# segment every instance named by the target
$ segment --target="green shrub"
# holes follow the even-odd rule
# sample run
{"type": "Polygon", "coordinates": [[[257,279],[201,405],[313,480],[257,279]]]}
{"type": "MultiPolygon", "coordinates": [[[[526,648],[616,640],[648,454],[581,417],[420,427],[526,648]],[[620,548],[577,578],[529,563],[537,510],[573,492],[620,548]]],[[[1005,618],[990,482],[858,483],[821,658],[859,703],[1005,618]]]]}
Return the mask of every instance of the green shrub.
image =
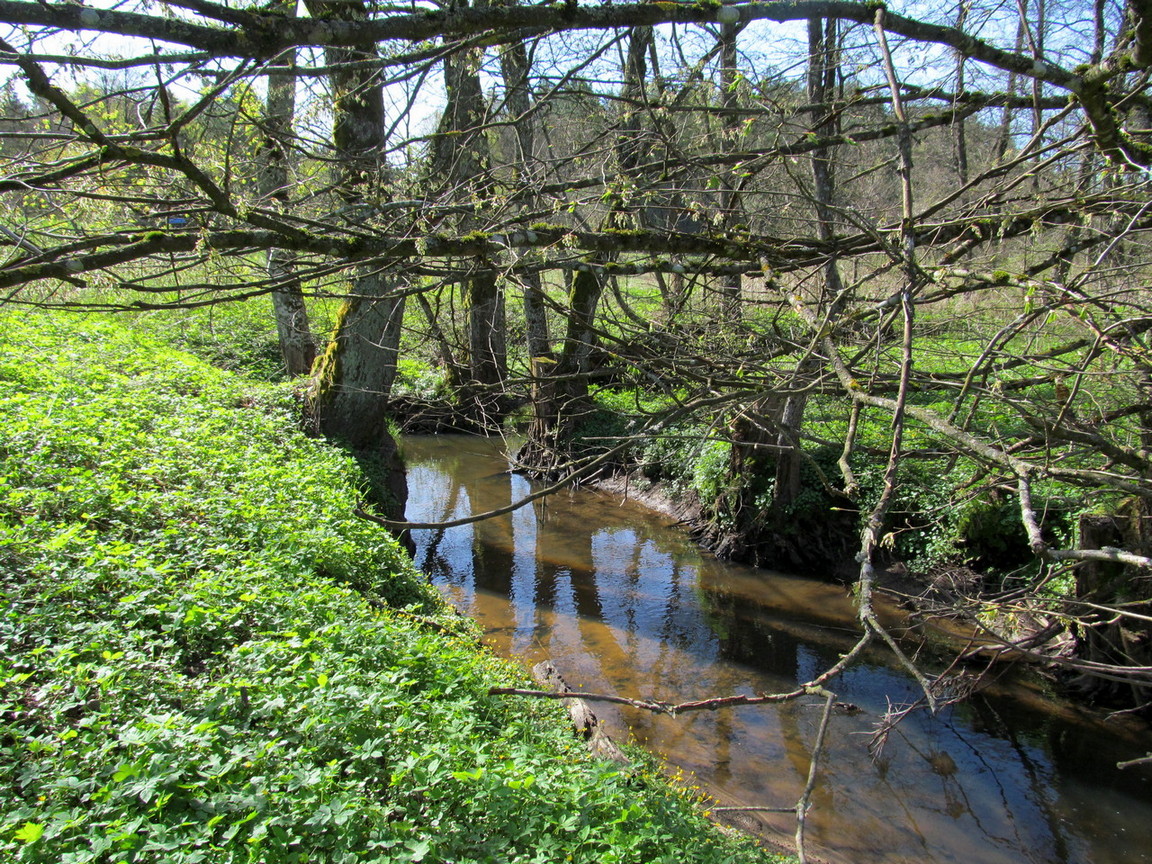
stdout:
{"type": "Polygon", "coordinates": [[[697,456],[691,466],[692,487],[702,501],[709,502],[717,500],[730,482],[730,469],[732,445],[728,442],[715,440],[709,441],[705,440],[699,447],[697,456]]]}
{"type": "Polygon", "coordinates": [[[409,356],[400,358],[397,362],[397,377],[393,389],[394,395],[401,396],[407,395],[422,398],[448,398],[448,383],[446,373],[428,361],[415,357],[409,356]]]}

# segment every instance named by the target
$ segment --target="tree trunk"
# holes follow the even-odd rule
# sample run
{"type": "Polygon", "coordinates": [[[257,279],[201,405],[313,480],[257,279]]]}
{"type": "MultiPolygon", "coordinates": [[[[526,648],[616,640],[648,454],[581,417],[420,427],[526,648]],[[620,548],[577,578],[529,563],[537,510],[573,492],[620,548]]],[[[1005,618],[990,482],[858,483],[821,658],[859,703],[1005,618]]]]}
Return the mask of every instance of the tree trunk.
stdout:
{"type": "MultiPolygon", "coordinates": [[[[517,455],[518,462],[531,470],[555,477],[570,463],[570,441],[580,420],[591,411],[588,384],[589,362],[594,341],[595,314],[604,286],[604,276],[590,267],[576,272],[570,291],[564,344],[557,364],[542,362],[533,364],[533,373],[538,376],[534,384],[534,418],[528,439],[517,455]]],[[[621,174],[632,175],[645,156],[647,145],[643,137],[636,103],[644,99],[649,47],[653,37],[652,27],[635,27],[630,32],[622,92],[625,107],[615,144],[621,174]]],[[[622,208],[614,204],[606,217],[607,227],[621,229],[622,208]]]]}
{"type": "MultiPolygon", "coordinates": [[[[954,119],[956,168],[959,181],[963,184],[967,183],[969,173],[967,140],[965,120],[962,116],[958,116],[954,119]]],[[[963,93],[966,81],[966,63],[967,59],[963,52],[956,51],[956,94],[958,99],[963,93]]],[[[962,31],[966,22],[972,0],[961,0],[957,16],[956,29],[962,31]]]]}
{"type": "MultiPolygon", "coordinates": [[[[507,46],[501,56],[501,68],[506,90],[506,111],[511,114],[518,150],[515,166],[516,185],[521,188],[530,187],[538,180],[534,121],[529,115],[532,106],[529,83],[530,63],[524,42],[518,40],[507,46]]],[[[540,273],[530,270],[520,277],[526,328],[526,345],[530,361],[551,358],[551,342],[547,320],[545,300],[540,273]]],[[[531,204],[525,208],[532,211],[531,204]]]]}
{"type": "MultiPolygon", "coordinates": [[[[354,273],[351,295],[339,315],[335,336],[316,365],[312,405],[316,427],[324,434],[350,448],[367,472],[373,498],[389,517],[401,518],[406,500],[406,484],[402,465],[387,423],[387,404],[395,377],[404,307],[403,296],[394,280],[371,265],[360,265],[354,273]]],[[[350,219],[384,195],[383,188],[386,175],[383,89],[379,71],[354,65],[366,57],[353,49],[329,48],[326,52],[334,95],[333,134],[338,166],[338,189],[350,219]]],[[[315,14],[328,14],[352,21],[366,20],[367,12],[362,1],[331,3],[310,0],[307,7],[315,14]]]]}
{"type": "MultiPolygon", "coordinates": [[[[290,143],[293,139],[296,82],[294,77],[286,74],[269,74],[267,84],[268,88],[263,131],[263,160],[259,177],[261,194],[266,206],[279,212],[286,212],[290,206],[290,143]]],[[[296,377],[308,374],[315,359],[316,347],[311,331],[300,280],[296,274],[292,254],[284,250],[272,249],[267,254],[267,272],[275,287],[272,298],[281,353],[289,376],[296,377]]],[[[285,51],[281,60],[270,65],[270,70],[290,70],[295,64],[295,50],[285,51]]],[[[295,7],[294,3],[283,6],[285,16],[295,16],[295,7]]]]}
{"type": "MultiPolygon", "coordinates": [[[[1137,618],[1124,618],[1109,612],[1095,612],[1083,617],[1077,633],[1076,654],[1080,659],[1094,663],[1136,666],[1152,666],[1152,627],[1137,618]]],[[[1130,613],[1147,616],[1152,609],[1148,590],[1132,590],[1146,581],[1120,564],[1105,562],[1083,562],[1076,571],[1076,597],[1100,605],[1123,604],[1130,613]]],[[[1152,533],[1147,526],[1151,518],[1146,502],[1134,499],[1127,511],[1114,516],[1084,515],[1079,518],[1080,548],[1091,550],[1118,545],[1143,552],[1149,548],[1152,533]]],[[[1081,688],[1114,703],[1144,705],[1152,701],[1152,687],[1136,683],[1125,684],[1086,676],[1075,683],[1081,688]]]]}
{"type": "MultiPolygon", "coordinates": [[[[490,170],[490,147],[483,128],[486,117],[486,104],[479,77],[480,49],[466,48],[446,58],[443,65],[447,102],[431,147],[430,173],[432,182],[447,199],[467,201],[490,194],[492,185],[490,170]]],[[[485,428],[498,426],[503,416],[504,392],[507,376],[507,363],[504,292],[495,275],[489,270],[466,277],[463,283],[467,313],[469,379],[461,394],[465,412],[472,421],[485,428]]],[[[483,228],[478,216],[466,216],[459,221],[460,233],[483,228]]],[[[487,262],[477,262],[487,270],[487,262]]]]}
{"type": "MultiPolygon", "coordinates": [[[[777,460],[774,506],[777,511],[793,503],[801,491],[801,465],[800,436],[808,395],[802,388],[821,366],[819,359],[809,353],[798,363],[793,375],[794,392],[785,399],[779,419],[779,432],[776,443],[781,448],[777,460]]],[[[812,133],[821,138],[837,134],[839,127],[838,117],[831,104],[838,74],[837,21],[813,18],[808,21],[809,52],[808,95],[813,114],[812,133]]],[[[831,148],[823,146],[813,150],[811,157],[814,196],[813,203],[817,219],[818,237],[829,243],[835,236],[835,182],[831,148]]],[[[830,255],[824,263],[824,282],[820,306],[828,321],[834,321],[845,301],[837,258],[830,255]]]]}
{"type": "Polygon", "coordinates": [[[554,475],[562,471],[568,461],[568,443],[579,423],[592,409],[588,384],[591,352],[594,344],[594,327],[595,313],[603,288],[603,278],[590,270],[576,273],[570,295],[566,334],[559,361],[554,364],[547,360],[538,360],[533,364],[534,386],[533,398],[534,416],[528,439],[518,455],[518,461],[533,470],[554,475]]]}
{"type": "Polygon", "coordinates": [[[310,329],[308,314],[300,282],[296,275],[291,254],[284,250],[269,250],[267,261],[268,276],[279,285],[272,293],[272,299],[280,349],[289,377],[303,377],[311,371],[316,355],[316,344],[310,329]]]}
{"type": "MultiPolygon", "coordinates": [[[[1003,109],[995,146],[996,162],[1004,163],[1011,142],[1012,132],[1012,122],[1014,107],[1012,103],[1013,97],[1017,96],[1019,76],[1015,70],[1008,73],[1006,91],[1008,99],[1003,109]]],[[[1020,54],[1023,47],[1026,31],[1026,23],[1025,12],[1027,5],[1027,0],[1022,0],[1020,5],[1021,13],[1019,18],[1015,43],[1015,53],[1020,54]]]]}
{"type": "MultiPolygon", "coordinates": [[[[740,117],[732,110],[738,106],[737,89],[737,35],[742,27],[737,23],[721,23],[720,28],[720,68],[721,106],[730,111],[722,116],[722,152],[731,152],[735,150],[742,123],[740,117]]],[[[721,196],[721,208],[724,227],[730,231],[739,223],[744,221],[738,189],[738,180],[734,172],[728,171],[723,176],[724,187],[721,196]]],[[[728,321],[739,321],[742,316],[742,278],[739,274],[723,277],[720,287],[722,313],[728,321]]]]}

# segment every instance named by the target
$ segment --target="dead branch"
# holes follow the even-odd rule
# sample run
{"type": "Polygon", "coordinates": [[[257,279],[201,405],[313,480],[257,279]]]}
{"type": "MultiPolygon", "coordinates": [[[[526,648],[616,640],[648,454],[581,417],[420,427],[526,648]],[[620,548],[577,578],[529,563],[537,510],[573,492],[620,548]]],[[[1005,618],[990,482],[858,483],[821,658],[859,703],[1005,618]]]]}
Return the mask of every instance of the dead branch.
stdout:
{"type": "Polygon", "coordinates": [[[795,837],[797,853],[800,864],[807,864],[804,839],[807,812],[810,806],[811,795],[815,787],[819,762],[823,750],[825,738],[835,698],[834,692],[824,690],[825,701],[823,711],[812,753],[806,785],[795,807],[797,826],[795,837]]]}
{"type": "MultiPolygon", "coordinates": [[[[577,733],[587,741],[589,749],[596,756],[625,765],[631,761],[604,730],[599,720],[584,701],[578,698],[568,700],[567,708],[570,718],[577,733]]],[[[550,692],[566,694],[571,692],[569,687],[551,661],[546,660],[534,665],[532,672],[533,678],[539,683],[551,688],[550,692]]]]}
{"type": "Polygon", "coordinates": [[[1131,760],[1123,761],[1116,763],[1116,768],[1121,769],[1146,764],[1152,764],[1152,752],[1147,756],[1131,760]]]}

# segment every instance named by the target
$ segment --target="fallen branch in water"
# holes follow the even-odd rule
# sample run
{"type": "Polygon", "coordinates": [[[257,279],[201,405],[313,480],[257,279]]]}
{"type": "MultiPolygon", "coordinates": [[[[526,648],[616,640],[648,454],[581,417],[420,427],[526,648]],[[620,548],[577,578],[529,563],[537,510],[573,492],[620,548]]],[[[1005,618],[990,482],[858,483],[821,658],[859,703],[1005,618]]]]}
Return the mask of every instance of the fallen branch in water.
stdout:
{"type": "Polygon", "coordinates": [[[600,757],[628,764],[628,759],[601,727],[598,719],[585,703],[597,701],[629,706],[674,717],[687,711],[714,710],[727,707],[787,702],[808,694],[824,698],[823,711],[812,753],[806,785],[794,807],[730,806],[709,808],[715,814],[746,812],[777,813],[795,813],[797,824],[795,841],[800,863],[806,862],[805,837],[806,818],[817,779],[819,762],[824,749],[826,734],[833,709],[838,707],[852,714],[858,709],[854,705],[836,702],[836,694],[822,686],[824,682],[839,675],[871,641],[872,632],[866,631],[850,651],[821,675],[811,681],[785,693],[729,696],[673,703],[661,700],[642,700],[614,695],[571,691],[552,662],[545,660],[532,668],[533,679],[554,689],[543,690],[507,687],[490,687],[489,695],[513,695],[550,699],[569,700],[569,714],[578,733],[588,741],[590,749],[600,757]]]}
{"type": "Polygon", "coordinates": [[[793,700],[812,691],[810,687],[804,686],[788,692],[755,696],[740,695],[674,703],[657,700],[642,700],[608,694],[569,691],[563,692],[515,688],[496,687],[490,688],[489,695],[514,695],[543,698],[562,699],[578,699],[627,705],[643,710],[674,716],[688,711],[703,710],[716,710],[727,707],[773,703],[793,700]]]}
{"type": "MultiPolygon", "coordinates": [[[[568,702],[568,712],[576,732],[587,741],[590,751],[599,757],[625,765],[631,763],[629,759],[604,730],[599,720],[583,700],[576,698],[568,702]]],[[[567,684],[551,661],[545,660],[532,669],[533,678],[539,683],[554,689],[545,692],[568,696],[571,692],[567,684]]]]}
{"type": "Polygon", "coordinates": [[[512,695],[553,699],[576,699],[625,705],[652,712],[674,717],[685,712],[767,704],[791,701],[805,695],[826,695],[822,685],[837,676],[858,657],[871,640],[873,634],[867,630],[849,652],[841,657],[839,661],[823,673],[812,680],[790,691],[772,694],[726,696],[673,703],[661,700],[642,700],[608,694],[501,687],[489,688],[489,695],[512,695]]]}
{"type": "Polygon", "coordinates": [[[825,738],[836,694],[825,689],[821,694],[825,697],[825,703],[821,719],[811,757],[806,785],[794,809],[797,823],[795,838],[797,853],[800,864],[807,864],[805,840],[806,816],[811,805],[811,796],[816,784],[819,761],[823,751],[825,738]]]}

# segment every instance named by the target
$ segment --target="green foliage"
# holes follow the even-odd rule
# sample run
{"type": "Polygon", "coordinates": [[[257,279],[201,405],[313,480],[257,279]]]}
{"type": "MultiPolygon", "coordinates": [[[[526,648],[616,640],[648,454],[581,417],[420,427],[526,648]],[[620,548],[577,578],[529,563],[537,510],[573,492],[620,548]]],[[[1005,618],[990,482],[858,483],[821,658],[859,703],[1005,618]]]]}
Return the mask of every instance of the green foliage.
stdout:
{"type": "Polygon", "coordinates": [[[692,487],[702,501],[715,501],[731,482],[730,473],[730,466],[732,445],[727,441],[704,441],[699,448],[698,455],[692,466],[692,487]]]}
{"type": "Polygon", "coordinates": [[[395,396],[409,395],[420,398],[447,398],[449,394],[448,381],[445,372],[428,361],[417,357],[403,356],[397,360],[397,377],[392,391],[395,396]]]}
{"type": "Polygon", "coordinates": [[[693,482],[696,472],[696,463],[706,442],[706,430],[684,424],[671,426],[662,434],[646,438],[637,451],[637,459],[646,476],[654,480],[666,482],[672,491],[685,492],[693,489],[693,482]]]}
{"type": "MultiPolygon", "coordinates": [[[[944,565],[964,564],[997,579],[1013,571],[1025,576],[1039,566],[1029,547],[1021,519],[1018,500],[1012,491],[967,491],[977,466],[963,459],[950,466],[945,459],[907,459],[901,464],[900,483],[889,517],[890,536],[885,545],[913,569],[925,572],[944,565]]],[[[1071,541],[1072,505],[1056,484],[1040,484],[1034,491],[1034,503],[1038,508],[1044,533],[1050,541],[1064,546],[1071,541]]],[[[864,513],[869,511],[882,490],[883,465],[861,465],[856,473],[861,485],[861,506],[864,513]]]]}
{"type": "Polygon", "coordinates": [[[573,430],[574,450],[585,456],[589,456],[605,451],[616,445],[620,439],[630,434],[628,418],[614,411],[597,408],[588,414],[580,417],[573,430]]]}
{"type": "Polygon", "coordinates": [[[170,344],[188,351],[223,369],[239,372],[258,380],[280,381],[285,379],[286,374],[271,309],[271,301],[266,297],[244,302],[227,302],[179,312],[149,313],[136,316],[134,325],[156,335],[170,344]]]}
{"type": "Polygon", "coordinates": [[[149,338],[94,319],[6,318],[0,337],[0,860],[19,862],[189,862],[754,861],[770,857],[711,829],[688,791],[671,789],[648,768],[625,771],[593,760],[563,727],[557,706],[492,698],[487,688],[514,679],[511,669],[479,648],[471,624],[451,613],[386,533],[354,517],[359,477],[349,457],[295,431],[284,390],[242,382],[149,338]]]}

